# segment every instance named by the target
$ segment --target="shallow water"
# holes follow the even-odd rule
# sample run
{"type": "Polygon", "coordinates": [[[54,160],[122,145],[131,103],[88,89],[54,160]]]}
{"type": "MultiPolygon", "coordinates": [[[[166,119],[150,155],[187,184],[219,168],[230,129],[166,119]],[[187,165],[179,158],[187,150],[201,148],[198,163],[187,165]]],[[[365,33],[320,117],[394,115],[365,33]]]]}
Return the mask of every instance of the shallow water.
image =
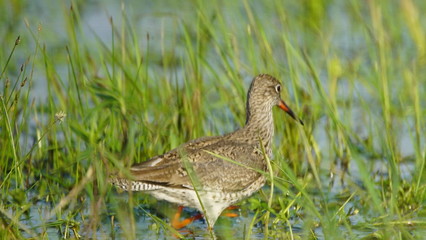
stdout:
{"type": "MultiPolygon", "coordinates": [[[[107,45],[111,44],[111,25],[108,18],[112,17],[116,26],[121,25],[121,7],[125,7],[128,19],[136,26],[136,36],[148,36],[151,42],[148,48],[159,57],[162,51],[176,51],[177,55],[182,54],[180,49],[168,49],[170,39],[166,36],[178,35],[178,19],[185,17],[196,19],[190,3],[166,4],[162,1],[152,2],[137,2],[123,5],[116,1],[110,0],[101,3],[91,2],[87,3],[80,13],[83,24],[82,32],[76,37],[94,54],[101,50],[95,37],[99,37],[107,45]],[[181,11],[174,11],[177,6],[181,11]]],[[[328,119],[325,117],[317,121],[313,135],[322,151],[321,173],[324,189],[309,189],[317,208],[322,209],[321,201],[324,195],[330,204],[341,204],[352,193],[363,187],[357,163],[350,161],[350,174],[346,174],[344,180],[340,180],[340,173],[345,172],[338,164],[332,173],[329,167],[336,157],[333,151],[333,140],[327,135],[328,119]]],[[[51,53],[64,48],[68,41],[64,26],[63,12],[55,10],[58,5],[56,0],[44,0],[42,1],[30,1],[22,14],[28,20],[31,29],[35,29],[39,23],[42,27],[43,41],[47,48],[47,52],[51,53]]],[[[167,222],[170,218],[162,212],[171,212],[175,206],[163,202],[157,203],[151,199],[147,201],[155,205],[141,204],[133,209],[135,220],[135,233],[137,239],[176,239],[152,218],[150,214],[167,222]]],[[[36,202],[30,208],[28,215],[21,216],[20,220],[34,232],[46,236],[50,239],[61,239],[68,234],[72,237],[74,233],[55,221],[55,217],[44,219],[53,207],[49,201],[36,199],[37,193],[30,189],[26,192],[28,200],[36,202]]],[[[101,215],[101,224],[94,233],[90,228],[91,202],[86,199],[80,206],[81,211],[76,213],[73,219],[79,219],[79,233],[84,238],[92,238],[107,239],[112,238],[121,239],[126,237],[126,228],[122,226],[123,222],[115,221],[111,223],[114,209],[106,201],[108,211],[101,215]]],[[[363,32],[352,25],[347,13],[337,2],[327,13],[339,20],[333,23],[334,30],[333,43],[344,57],[355,55],[357,50],[365,48],[365,44],[358,35],[363,32]]],[[[249,208],[249,204],[246,200],[238,211],[241,216],[231,219],[221,218],[215,228],[217,235],[231,236],[240,239],[246,236],[248,227],[255,216],[255,212],[249,208]]],[[[346,109],[339,109],[339,116],[352,124],[348,128],[361,139],[372,139],[377,142],[373,145],[379,146],[380,137],[370,137],[378,130],[370,131],[365,124],[381,120],[379,119],[364,119],[362,104],[353,104],[346,109]]],[[[350,95],[348,83],[343,80],[339,82],[338,95],[341,101],[354,98],[371,103],[372,111],[380,115],[379,103],[371,95],[362,84],[355,81],[354,92],[350,95]]],[[[415,123],[408,121],[396,125],[402,127],[394,132],[398,135],[400,152],[403,158],[413,156],[415,151],[409,131],[415,123]]],[[[237,124],[228,109],[218,109],[213,114],[218,118],[226,119],[219,125],[215,125],[212,119],[207,120],[207,132],[225,133],[234,130],[237,124]]],[[[355,226],[351,234],[359,239],[374,232],[378,229],[363,228],[362,223],[372,218],[368,211],[362,211],[349,217],[350,223],[355,226]]],[[[37,76],[30,94],[37,102],[46,102],[46,83],[43,67],[36,67],[33,72],[37,76]]],[[[382,150],[378,147],[379,159],[374,159],[360,154],[363,159],[373,165],[375,180],[388,177],[388,162],[383,155],[382,150]]],[[[271,229],[285,229],[306,237],[303,218],[296,216],[291,216],[288,225],[281,223],[274,225],[270,224],[271,229]]],[[[204,222],[200,219],[186,229],[192,232],[187,238],[204,239],[209,237],[204,222]]],[[[399,164],[402,180],[411,181],[415,166],[412,160],[399,164]]],[[[68,64],[64,56],[60,56],[55,68],[60,76],[66,76],[68,72],[68,64]]],[[[22,35],[22,45],[31,42],[23,22],[16,25],[15,33],[22,35]]],[[[261,223],[256,223],[252,229],[251,239],[263,239],[264,230],[261,223]]],[[[360,207],[359,198],[355,197],[343,207],[345,213],[360,207]]],[[[120,204],[127,204],[128,195],[115,193],[111,196],[120,204]]],[[[280,38],[280,34],[271,29],[265,29],[267,35],[274,39],[280,38]]],[[[315,236],[319,239],[324,239],[321,225],[314,229],[315,236]]],[[[26,53],[16,52],[16,58],[25,63],[26,53]]],[[[140,49],[144,49],[148,46],[145,37],[140,37],[140,49]]],[[[216,57],[213,49],[206,54],[213,62],[216,57]]],[[[300,76],[301,85],[308,85],[306,77],[300,76]]],[[[138,193],[141,202],[151,197],[138,193]]],[[[232,12],[225,12],[227,19],[233,19],[232,12]]],[[[247,28],[245,23],[238,24],[238,30],[247,28]]],[[[326,84],[327,78],[325,71],[320,77],[326,84]]],[[[192,215],[196,212],[186,208],[186,215],[192,215]]],[[[162,67],[154,65],[150,71],[154,72],[162,67]]],[[[257,17],[268,19],[267,13],[257,17]]],[[[309,41],[301,36],[300,42],[309,41]]],[[[343,227],[339,227],[344,233],[348,230],[343,227]]],[[[69,8],[64,2],[60,7],[69,8]]],[[[182,79],[178,78],[178,84],[183,84],[182,79]]],[[[278,133],[277,139],[279,143],[281,137],[278,133]]],[[[71,216],[61,216],[62,220],[71,216]]],[[[276,195],[284,194],[277,190],[276,195]]],[[[46,121],[42,115],[40,121],[46,121]]],[[[24,237],[31,237],[25,232],[24,237]]],[[[183,68],[175,71],[182,72],[183,68]]],[[[250,82],[248,77],[245,82],[250,82]]],[[[398,100],[396,95],[393,100],[398,100]]],[[[303,217],[303,212],[298,213],[303,217]]]]}
{"type": "MultiPolygon", "coordinates": [[[[162,201],[158,202],[147,194],[135,193],[136,198],[142,201],[146,200],[150,204],[136,204],[132,211],[134,215],[135,225],[135,238],[140,239],[177,239],[152,217],[157,218],[169,223],[178,206],[162,201]]],[[[127,233],[128,221],[118,221],[115,211],[122,209],[107,205],[107,210],[101,216],[101,222],[95,233],[90,228],[90,201],[86,200],[81,203],[80,209],[73,221],[78,225],[78,233],[85,239],[124,239],[129,237],[127,233]]],[[[46,236],[50,239],[62,239],[65,235],[74,236],[72,229],[65,229],[66,223],[58,224],[53,216],[50,221],[45,219],[53,207],[44,201],[40,201],[30,208],[29,215],[21,217],[21,222],[30,227],[35,233],[46,236]]],[[[229,239],[230,235],[233,239],[242,239],[247,236],[249,226],[255,217],[255,211],[250,210],[250,200],[245,200],[239,205],[239,208],[231,211],[240,215],[235,218],[221,216],[215,226],[215,233],[218,238],[229,239]]],[[[330,179],[324,176],[323,181],[330,187],[322,189],[312,189],[310,193],[318,209],[323,212],[321,200],[325,196],[328,205],[341,205],[356,188],[343,184],[337,175],[330,179]]],[[[281,238],[283,234],[289,231],[304,238],[308,237],[304,228],[303,210],[299,209],[296,214],[290,217],[288,224],[281,222],[273,225],[272,220],[269,225],[270,231],[278,230],[276,237],[281,238]]],[[[361,227],[356,227],[372,217],[368,212],[360,212],[350,216],[349,220],[353,227],[350,236],[361,238],[373,233],[378,229],[361,227]]],[[[192,239],[210,239],[205,221],[201,218],[179,231],[186,237],[192,239]]],[[[262,222],[258,222],[251,228],[250,239],[264,239],[264,226],[262,222]]],[[[119,207],[128,205],[129,197],[126,192],[115,193],[111,196],[119,207]]],[[[343,212],[350,213],[360,208],[359,199],[356,195],[344,207],[343,212]]],[[[182,219],[196,215],[197,211],[190,208],[185,208],[182,214],[182,219]]],[[[313,229],[315,236],[319,239],[325,239],[322,230],[322,225],[313,229]]],[[[353,182],[357,182],[357,172],[353,171],[350,176],[345,177],[353,182]]],[[[276,190],[273,195],[282,196],[283,192],[276,190]]],[[[344,225],[338,228],[343,232],[348,232],[344,225]]],[[[269,186],[264,186],[263,191],[269,191],[269,186]]],[[[258,192],[251,198],[259,198],[258,192]]],[[[401,167],[411,169],[411,165],[401,167]]],[[[381,167],[376,164],[379,172],[381,167]]],[[[291,211],[295,214],[293,206],[291,211]]],[[[24,234],[24,236],[30,237],[30,235],[24,234]]]]}

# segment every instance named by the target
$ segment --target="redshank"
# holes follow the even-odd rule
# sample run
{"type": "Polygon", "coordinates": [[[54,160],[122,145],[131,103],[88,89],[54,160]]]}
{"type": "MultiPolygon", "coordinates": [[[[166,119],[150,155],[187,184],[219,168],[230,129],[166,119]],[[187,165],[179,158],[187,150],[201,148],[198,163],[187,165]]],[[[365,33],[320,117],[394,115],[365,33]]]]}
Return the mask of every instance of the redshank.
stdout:
{"type": "Polygon", "coordinates": [[[261,74],[254,78],[248,91],[246,122],[245,126],[231,133],[221,136],[205,137],[190,141],[162,155],[157,156],[130,168],[130,178],[114,176],[109,180],[115,185],[127,191],[142,191],[150,194],[158,199],[168,201],[179,205],[198,209],[202,213],[210,229],[212,228],[223,210],[258,191],[265,183],[265,176],[259,171],[267,171],[267,165],[261,144],[266,154],[271,157],[272,152],[271,147],[274,131],[272,108],[277,106],[304,125],[302,121],[296,117],[293,112],[280,97],[281,85],[277,79],[267,74],[261,74]]]}

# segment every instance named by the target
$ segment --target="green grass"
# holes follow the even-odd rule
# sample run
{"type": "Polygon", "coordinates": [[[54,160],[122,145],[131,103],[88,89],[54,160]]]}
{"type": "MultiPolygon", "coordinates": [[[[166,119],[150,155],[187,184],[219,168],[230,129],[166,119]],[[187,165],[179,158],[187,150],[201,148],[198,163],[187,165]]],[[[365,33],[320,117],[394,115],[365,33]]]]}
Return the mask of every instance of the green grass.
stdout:
{"type": "MultiPolygon", "coordinates": [[[[410,0],[392,3],[387,1],[327,0],[242,2],[224,1],[145,2],[67,3],[46,0],[28,4],[23,1],[1,2],[0,95],[0,237],[10,239],[103,238],[171,238],[173,231],[168,225],[169,209],[148,196],[138,193],[120,194],[107,183],[107,176],[111,173],[171,149],[190,139],[229,132],[244,124],[246,92],[251,79],[259,73],[268,73],[280,79],[285,87],[283,97],[289,105],[305,122],[304,128],[278,110],[274,113],[276,128],[271,172],[265,173],[270,180],[263,190],[241,203],[241,220],[219,219],[216,233],[224,238],[321,239],[421,239],[426,233],[425,114],[426,104],[426,51],[425,2],[410,0]],[[89,16],[98,16],[95,28],[89,16]]],[[[204,225],[190,226],[196,236],[209,237],[204,225]]]]}

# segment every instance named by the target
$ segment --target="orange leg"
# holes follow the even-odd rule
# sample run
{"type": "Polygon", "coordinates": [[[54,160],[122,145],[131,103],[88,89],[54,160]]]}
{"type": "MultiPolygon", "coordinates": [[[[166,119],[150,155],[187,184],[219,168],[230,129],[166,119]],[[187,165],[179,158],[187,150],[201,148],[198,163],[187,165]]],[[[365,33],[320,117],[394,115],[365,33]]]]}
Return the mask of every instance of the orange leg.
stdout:
{"type": "Polygon", "coordinates": [[[202,218],[202,214],[198,214],[192,217],[180,221],[181,214],[183,209],[183,206],[179,206],[177,211],[172,220],[172,224],[171,222],[172,227],[176,229],[180,229],[190,224],[194,221],[202,218]]]}
{"type": "Polygon", "coordinates": [[[226,208],[228,210],[232,210],[237,209],[240,207],[238,206],[232,205],[226,208]]]}
{"type": "MultiPolygon", "coordinates": [[[[221,214],[221,216],[232,217],[237,217],[240,215],[237,213],[225,212],[221,214]]],[[[232,210],[240,208],[237,206],[232,205],[227,208],[225,209],[228,210],[232,210]]]]}
{"type": "Polygon", "coordinates": [[[224,213],[222,214],[221,215],[221,216],[232,217],[237,217],[240,215],[236,213],[224,213]]]}
{"type": "MultiPolygon", "coordinates": [[[[192,223],[194,221],[202,218],[203,216],[202,214],[198,214],[192,217],[184,219],[185,220],[180,221],[180,218],[184,207],[183,206],[179,206],[177,211],[172,220],[171,224],[173,228],[177,229],[181,229],[192,223]]],[[[240,215],[237,213],[226,212],[221,214],[222,216],[233,217],[237,217],[240,215]]],[[[230,206],[225,210],[232,210],[240,208],[237,206],[230,206]]]]}

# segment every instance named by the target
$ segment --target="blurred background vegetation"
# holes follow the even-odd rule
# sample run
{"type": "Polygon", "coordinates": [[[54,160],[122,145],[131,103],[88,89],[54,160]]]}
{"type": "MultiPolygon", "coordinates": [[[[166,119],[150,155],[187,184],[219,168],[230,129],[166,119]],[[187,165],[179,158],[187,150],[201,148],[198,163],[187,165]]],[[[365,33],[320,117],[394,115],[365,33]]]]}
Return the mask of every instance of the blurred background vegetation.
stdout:
{"type": "MultiPolygon", "coordinates": [[[[93,1],[10,1],[0,0],[0,208],[0,239],[110,238],[145,239],[172,238],[173,231],[168,226],[169,205],[140,193],[117,193],[106,181],[108,174],[169,150],[188,140],[207,135],[220,135],[244,125],[246,91],[252,78],[260,73],[268,73],[280,79],[285,87],[282,98],[306,122],[303,128],[279,111],[275,112],[276,136],[273,167],[276,175],[261,192],[242,202],[238,219],[220,219],[216,231],[223,239],[422,239],[426,233],[425,196],[426,18],[426,2],[419,0],[381,1],[338,0],[268,1],[93,1]]],[[[205,223],[199,222],[189,227],[192,233],[185,237],[207,237],[205,223]]]]}

